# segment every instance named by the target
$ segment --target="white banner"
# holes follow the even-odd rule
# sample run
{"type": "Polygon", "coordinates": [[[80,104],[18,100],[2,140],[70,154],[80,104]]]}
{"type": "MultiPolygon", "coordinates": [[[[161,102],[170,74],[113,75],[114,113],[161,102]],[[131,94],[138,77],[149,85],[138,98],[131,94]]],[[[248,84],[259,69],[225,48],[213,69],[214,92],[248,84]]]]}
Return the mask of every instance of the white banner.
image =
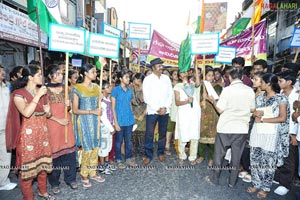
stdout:
{"type": "Polygon", "coordinates": [[[83,54],[85,49],[85,29],[81,29],[68,26],[66,26],[58,24],[52,24],[51,22],[50,26],[49,37],[49,50],[54,51],[68,52],[77,53],[83,54]]]}
{"type": "Polygon", "coordinates": [[[219,48],[220,39],[219,38],[219,33],[208,33],[204,34],[192,34],[191,37],[191,53],[194,54],[218,54],[219,48]]]}
{"type": "MultiPolygon", "coordinates": [[[[37,25],[29,19],[29,17],[25,14],[9,7],[1,3],[0,4],[0,39],[8,40],[17,43],[38,47],[38,40],[37,25]]],[[[41,38],[42,46],[43,48],[47,48],[48,44],[47,43],[47,35],[43,32],[42,31],[41,38]]]]}
{"type": "Polygon", "coordinates": [[[102,27],[102,32],[104,35],[108,35],[116,37],[120,37],[121,35],[121,30],[117,29],[117,28],[103,22],[102,27]]]}
{"type": "Polygon", "coordinates": [[[293,35],[291,40],[290,47],[300,47],[300,28],[295,28],[294,31],[293,35]]]}
{"type": "Polygon", "coordinates": [[[128,25],[129,26],[128,39],[145,40],[150,40],[151,38],[151,24],[137,23],[135,23],[129,22],[128,25]]]}
{"type": "Polygon", "coordinates": [[[109,36],[104,35],[102,34],[98,34],[90,33],[89,38],[89,44],[88,53],[89,55],[98,56],[109,58],[115,58],[115,59],[119,58],[120,38],[109,36]]]}
{"type": "Polygon", "coordinates": [[[225,46],[221,46],[219,47],[219,51],[218,55],[215,56],[215,61],[213,62],[218,63],[230,64],[232,63],[232,59],[236,57],[236,48],[234,47],[225,46]]]}

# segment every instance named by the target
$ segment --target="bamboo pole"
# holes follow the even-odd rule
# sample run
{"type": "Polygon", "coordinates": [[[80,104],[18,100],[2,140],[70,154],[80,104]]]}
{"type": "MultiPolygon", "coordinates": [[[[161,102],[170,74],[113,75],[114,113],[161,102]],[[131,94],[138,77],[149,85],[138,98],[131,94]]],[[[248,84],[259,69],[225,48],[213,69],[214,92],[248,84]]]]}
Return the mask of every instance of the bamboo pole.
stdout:
{"type": "Polygon", "coordinates": [[[141,40],[139,40],[138,43],[138,72],[140,72],[140,62],[141,48],[141,40]]]}
{"type": "MultiPolygon", "coordinates": [[[[66,56],[65,61],[66,59],[65,66],[65,101],[66,103],[69,99],[68,83],[68,79],[69,65],[69,54],[67,51],[66,56]]],[[[68,141],[68,125],[66,125],[65,128],[65,143],[69,142],[68,141]]],[[[66,104],[64,110],[65,119],[68,120],[68,107],[66,104]]]]}
{"type": "MultiPolygon", "coordinates": [[[[100,73],[100,82],[99,86],[100,84],[99,92],[99,96],[101,95],[102,91],[102,86],[103,74],[103,70],[104,66],[101,66],[100,73]]],[[[100,127],[101,123],[100,125],[100,116],[98,116],[98,128],[97,139],[100,139],[101,132],[100,127]]],[[[101,109],[101,100],[99,97],[98,104],[99,109],[101,109]]],[[[110,61],[111,63],[111,60],[110,61]]]]}
{"type": "Polygon", "coordinates": [[[112,61],[110,58],[109,71],[109,82],[111,86],[112,80],[112,61]]]}

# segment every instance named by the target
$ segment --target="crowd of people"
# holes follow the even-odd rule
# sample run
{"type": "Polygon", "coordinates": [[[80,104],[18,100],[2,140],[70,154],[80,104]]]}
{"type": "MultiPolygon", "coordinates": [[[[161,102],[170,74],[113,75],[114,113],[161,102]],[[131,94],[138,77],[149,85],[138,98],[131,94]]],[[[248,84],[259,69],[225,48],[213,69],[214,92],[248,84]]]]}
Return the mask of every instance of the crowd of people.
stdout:
{"type": "Polygon", "coordinates": [[[105,65],[100,80],[100,72],[93,64],[86,64],[79,69],[69,69],[68,80],[64,79],[64,63],[52,64],[48,66],[44,76],[38,62],[24,66],[15,67],[10,73],[7,81],[4,67],[0,66],[0,159],[3,166],[0,170],[0,190],[9,190],[16,187],[16,183],[11,183],[8,177],[11,167],[11,153],[15,149],[16,156],[15,171],[20,174],[20,184],[23,198],[27,200],[35,199],[32,183],[37,178],[39,196],[45,199],[56,199],[47,192],[47,181],[51,186],[51,193],[56,194],[60,193],[60,175],[63,170],[63,180],[73,189],[77,189],[76,173],[80,171],[82,186],[88,188],[94,184],[106,182],[103,174],[108,175],[114,171],[137,166],[137,159],[141,160],[144,166],[149,165],[154,157],[154,143],[157,142],[156,156],[160,162],[166,162],[167,156],[175,153],[178,157],[178,165],[184,165],[186,158],[191,166],[203,163],[207,159],[210,174],[204,179],[211,184],[219,184],[220,173],[224,170],[230,170],[228,182],[229,187],[234,187],[239,176],[243,181],[253,183],[246,192],[257,193],[257,198],[266,198],[274,181],[279,184],[274,192],[280,195],[286,195],[291,188],[294,177],[300,176],[300,135],[299,131],[300,115],[298,65],[294,63],[287,63],[272,69],[265,60],[256,60],[251,67],[245,67],[244,58],[237,57],[232,60],[232,66],[216,67],[206,66],[202,68],[195,67],[187,71],[165,69],[160,58],[153,59],[147,69],[139,72],[133,72],[125,68],[116,69],[110,74],[105,65]],[[211,95],[208,85],[211,85],[218,97],[211,95]],[[68,84],[68,91],[65,91],[65,84],[68,84]],[[64,115],[67,108],[67,117],[64,115]],[[225,165],[224,158],[228,160],[225,165]]]}

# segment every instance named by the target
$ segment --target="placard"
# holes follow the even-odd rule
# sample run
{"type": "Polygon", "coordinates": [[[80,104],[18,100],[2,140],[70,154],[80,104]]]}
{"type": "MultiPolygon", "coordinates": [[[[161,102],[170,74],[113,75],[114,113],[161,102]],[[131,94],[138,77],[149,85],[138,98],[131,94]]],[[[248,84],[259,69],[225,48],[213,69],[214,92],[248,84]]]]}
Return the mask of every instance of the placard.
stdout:
{"type": "Polygon", "coordinates": [[[128,30],[128,39],[145,40],[150,40],[151,38],[151,24],[139,23],[135,23],[129,22],[128,25],[129,26],[128,30]]]}
{"type": "Polygon", "coordinates": [[[300,28],[295,28],[293,34],[290,44],[290,47],[300,47],[300,28]]]}
{"type": "Polygon", "coordinates": [[[117,28],[103,22],[102,27],[102,32],[104,35],[108,35],[116,37],[120,37],[121,35],[121,30],[117,29],[117,28]]]}
{"type": "Polygon", "coordinates": [[[59,24],[55,24],[51,23],[50,25],[49,38],[49,50],[54,51],[67,52],[78,53],[83,54],[85,49],[85,29],[81,29],[63,25],[59,24]]]}
{"type": "Polygon", "coordinates": [[[101,34],[90,33],[89,38],[88,54],[91,55],[95,56],[99,56],[109,58],[115,58],[115,59],[119,58],[120,38],[109,36],[101,34]]]}
{"type": "Polygon", "coordinates": [[[219,49],[219,45],[220,41],[219,33],[208,33],[204,34],[192,34],[191,37],[191,53],[194,54],[218,54],[219,49]]]}
{"type": "Polygon", "coordinates": [[[72,66],[77,67],[81,67],[82,65],[82,59],[73,59],[71,60],[72,66]]]}
{"type": "Polygon", "coordinates": [[[213,62],[218,63],[231,64],[232,60],[232,59],[236,57],[236,48],[234,47],[225,46],[221,46],[219,47],[219,51],[218,55],[215,56],[215,61],[213,62]]]}

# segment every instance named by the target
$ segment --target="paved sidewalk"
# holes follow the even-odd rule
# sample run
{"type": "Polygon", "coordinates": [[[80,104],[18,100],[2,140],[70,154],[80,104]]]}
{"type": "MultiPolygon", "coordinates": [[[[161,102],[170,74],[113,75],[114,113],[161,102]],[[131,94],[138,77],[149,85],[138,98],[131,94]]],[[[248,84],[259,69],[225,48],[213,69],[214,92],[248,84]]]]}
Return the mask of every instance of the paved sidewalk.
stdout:
{"type": "MultiPolygon", "coordinates": [[[[167,163],[160,163],[156,156],[148,167],[143,167],[140,159],[137,160],[138,166],[115,171],[112,175],[105,175],[106,181],[103,183],[97,183],[91,180],[92,187],[87,189],[82,187],[79,173],[77,173],[77,178],[79,185],[78,190],[73,190],[63,182],[63,177],[61,180],[61,193],[56,195],[56,199],[63,200],[95,200],[102,199],[107,200],[112,199],[141,200],[145,199],[150,200],[178,200],[182,199],[187,200],[217,200],[221,199],[228,200],[244,200],[257,199],[255,194],[248,194],[246,190],[250,183],[246,183],[239,179],[234,189],[228,187],[226,183],[228,172],[223,172],[219,186],[212,186],[206,183],[204,179],[209,173],[207,166],[207,162],[205,161],[199,165],[191,166],[187,160],[183,166],[179,166],[176,156],[174,154],[171,156],[167,156],[167,163]]],[[[21,200],[22,197],[19,185],[18,187],[10,191],[0,191],[0,200],[21,200]]],[[[300,191],[300,187],[294,187],[284,198],[273,193],[277,185],[273,185],[272,192],[269,194],[267,199],[274,200],[292,200],[296,199],[295,192],[300,191]]],[[[37,185],[35,181],[34,188],[36,199],[41,199],[37,197],[37,185]]],[[[11,175],[13,181],[18,181],[13,173],[11,175]]]]}

